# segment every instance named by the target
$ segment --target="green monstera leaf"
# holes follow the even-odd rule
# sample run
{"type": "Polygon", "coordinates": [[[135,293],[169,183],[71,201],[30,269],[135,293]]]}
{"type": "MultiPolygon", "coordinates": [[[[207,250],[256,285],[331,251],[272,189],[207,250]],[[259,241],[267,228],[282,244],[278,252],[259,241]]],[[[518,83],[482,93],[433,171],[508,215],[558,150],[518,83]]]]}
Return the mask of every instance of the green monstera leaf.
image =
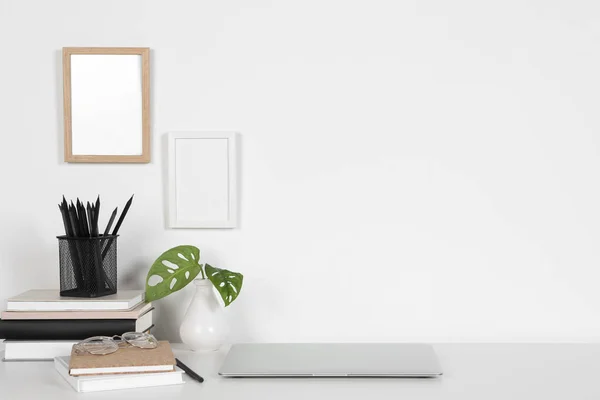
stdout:
{"type": "Polygon", "coordinates": [[[221,296],[224,302],[226,307],[232,303],[238,296],[241,290],[243,281],[243,275],[239,273],[228,271],[230,270],[216,268],[209,265],[210,264],[205,264],[205,270],[207,277],[213,284],[221,296]]]}
{"type": "Polygon", "coordinates": [[[164,297],[181,289],[193,280],[203,270],[199,263],[200,257],[200,252],[198,248],[188,245],[181,245],[168,250],[158,257],[149,270],[146,281],[146,293],[145,297],[147,302],[155,301],[164,297]]]}

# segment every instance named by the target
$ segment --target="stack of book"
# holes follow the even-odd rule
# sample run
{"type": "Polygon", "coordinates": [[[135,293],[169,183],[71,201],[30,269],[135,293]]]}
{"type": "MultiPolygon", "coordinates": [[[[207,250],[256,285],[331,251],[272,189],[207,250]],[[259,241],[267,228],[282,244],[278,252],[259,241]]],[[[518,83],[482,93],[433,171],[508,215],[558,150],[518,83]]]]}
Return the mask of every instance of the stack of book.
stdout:
{"type": "Polygon", "coordinates": [[[77,392],[88,392],[121,389],[170,385],[184,383],[181,370],[176,367],[176,361],[169,343],[165,341],[160,341],[155,349],[144,349],[136,347],[122,347],[113,353],[105,355],[95,355],[83,352],[72,351],[70,357],[55,357],[54,364],[57,371],[77,392]]]}
{"type": "Polygon", "coordinates": [[[58,290],[31,290],[7,300],[7,311],[2,312],[0,323],[0,339],[5,339],[5,349],[4,360],[51,360],[59,356],[70,356],[73,344],[90,337],[120,335],[126,332],[148,332],[153,326],[153,309],[151,303],[144,303],[144,292],[139,290],[121,290],[117,294],[95,298],[60,297],[58,290]]]}

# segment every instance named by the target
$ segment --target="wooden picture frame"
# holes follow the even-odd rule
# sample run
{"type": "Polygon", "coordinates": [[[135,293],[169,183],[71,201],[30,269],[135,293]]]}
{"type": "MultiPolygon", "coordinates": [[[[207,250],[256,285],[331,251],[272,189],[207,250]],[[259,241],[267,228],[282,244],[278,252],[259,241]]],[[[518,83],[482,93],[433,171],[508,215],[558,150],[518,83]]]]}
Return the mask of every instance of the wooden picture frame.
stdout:
{"type": "Polygon", "coordinates": [[[150,81],[149,48],[110,47],[67,47],[62,50],[63,66],[64,132],[64,161],[72,163],[150,163],[150,81]]]}
{"type": "Polygon", "coordinates": [[[168,136],[168,172],[169,228],[236,228],[237,221],[237,134],[233,132],[170,132],[168,136]]]}

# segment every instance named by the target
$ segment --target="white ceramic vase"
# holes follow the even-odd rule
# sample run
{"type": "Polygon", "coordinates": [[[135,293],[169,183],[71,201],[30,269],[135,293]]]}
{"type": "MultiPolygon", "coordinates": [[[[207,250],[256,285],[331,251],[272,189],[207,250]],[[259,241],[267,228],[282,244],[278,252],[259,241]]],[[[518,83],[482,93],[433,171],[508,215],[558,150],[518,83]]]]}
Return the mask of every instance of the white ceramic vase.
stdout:
{"type": "Polygon", "coordinates": [[[228,334],[228,330],[223,307],[218,301],[214,292],[212,283],[207,279],[196,279],[194,282],[196,290],[180,328],[181,341],[195,351],[213,351],[217,350],[224,344],[228,334]]]}

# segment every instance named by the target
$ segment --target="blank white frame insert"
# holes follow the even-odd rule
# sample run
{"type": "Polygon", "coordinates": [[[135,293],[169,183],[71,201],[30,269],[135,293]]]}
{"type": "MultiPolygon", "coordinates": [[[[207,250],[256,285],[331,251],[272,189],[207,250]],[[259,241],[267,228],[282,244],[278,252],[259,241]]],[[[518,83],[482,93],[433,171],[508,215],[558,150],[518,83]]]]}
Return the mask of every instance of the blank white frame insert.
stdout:
{"type": "Polygon", "coordinates": [[[141,156],[143,152],[142,140],[143,136],[142,117],[142,57],[138,55],[129,55],[101,54],[95,55],[71,54],[71,96],[72,152],[73,156],[88,155],[112,155],[141,156]]]}
{"type": "Polygon", "coordinates": [[[168,134],[169,176],[169,228],[233,228],[237,226],[236,138],[237,134],[233,132],[172,132],[168,134]]]}

